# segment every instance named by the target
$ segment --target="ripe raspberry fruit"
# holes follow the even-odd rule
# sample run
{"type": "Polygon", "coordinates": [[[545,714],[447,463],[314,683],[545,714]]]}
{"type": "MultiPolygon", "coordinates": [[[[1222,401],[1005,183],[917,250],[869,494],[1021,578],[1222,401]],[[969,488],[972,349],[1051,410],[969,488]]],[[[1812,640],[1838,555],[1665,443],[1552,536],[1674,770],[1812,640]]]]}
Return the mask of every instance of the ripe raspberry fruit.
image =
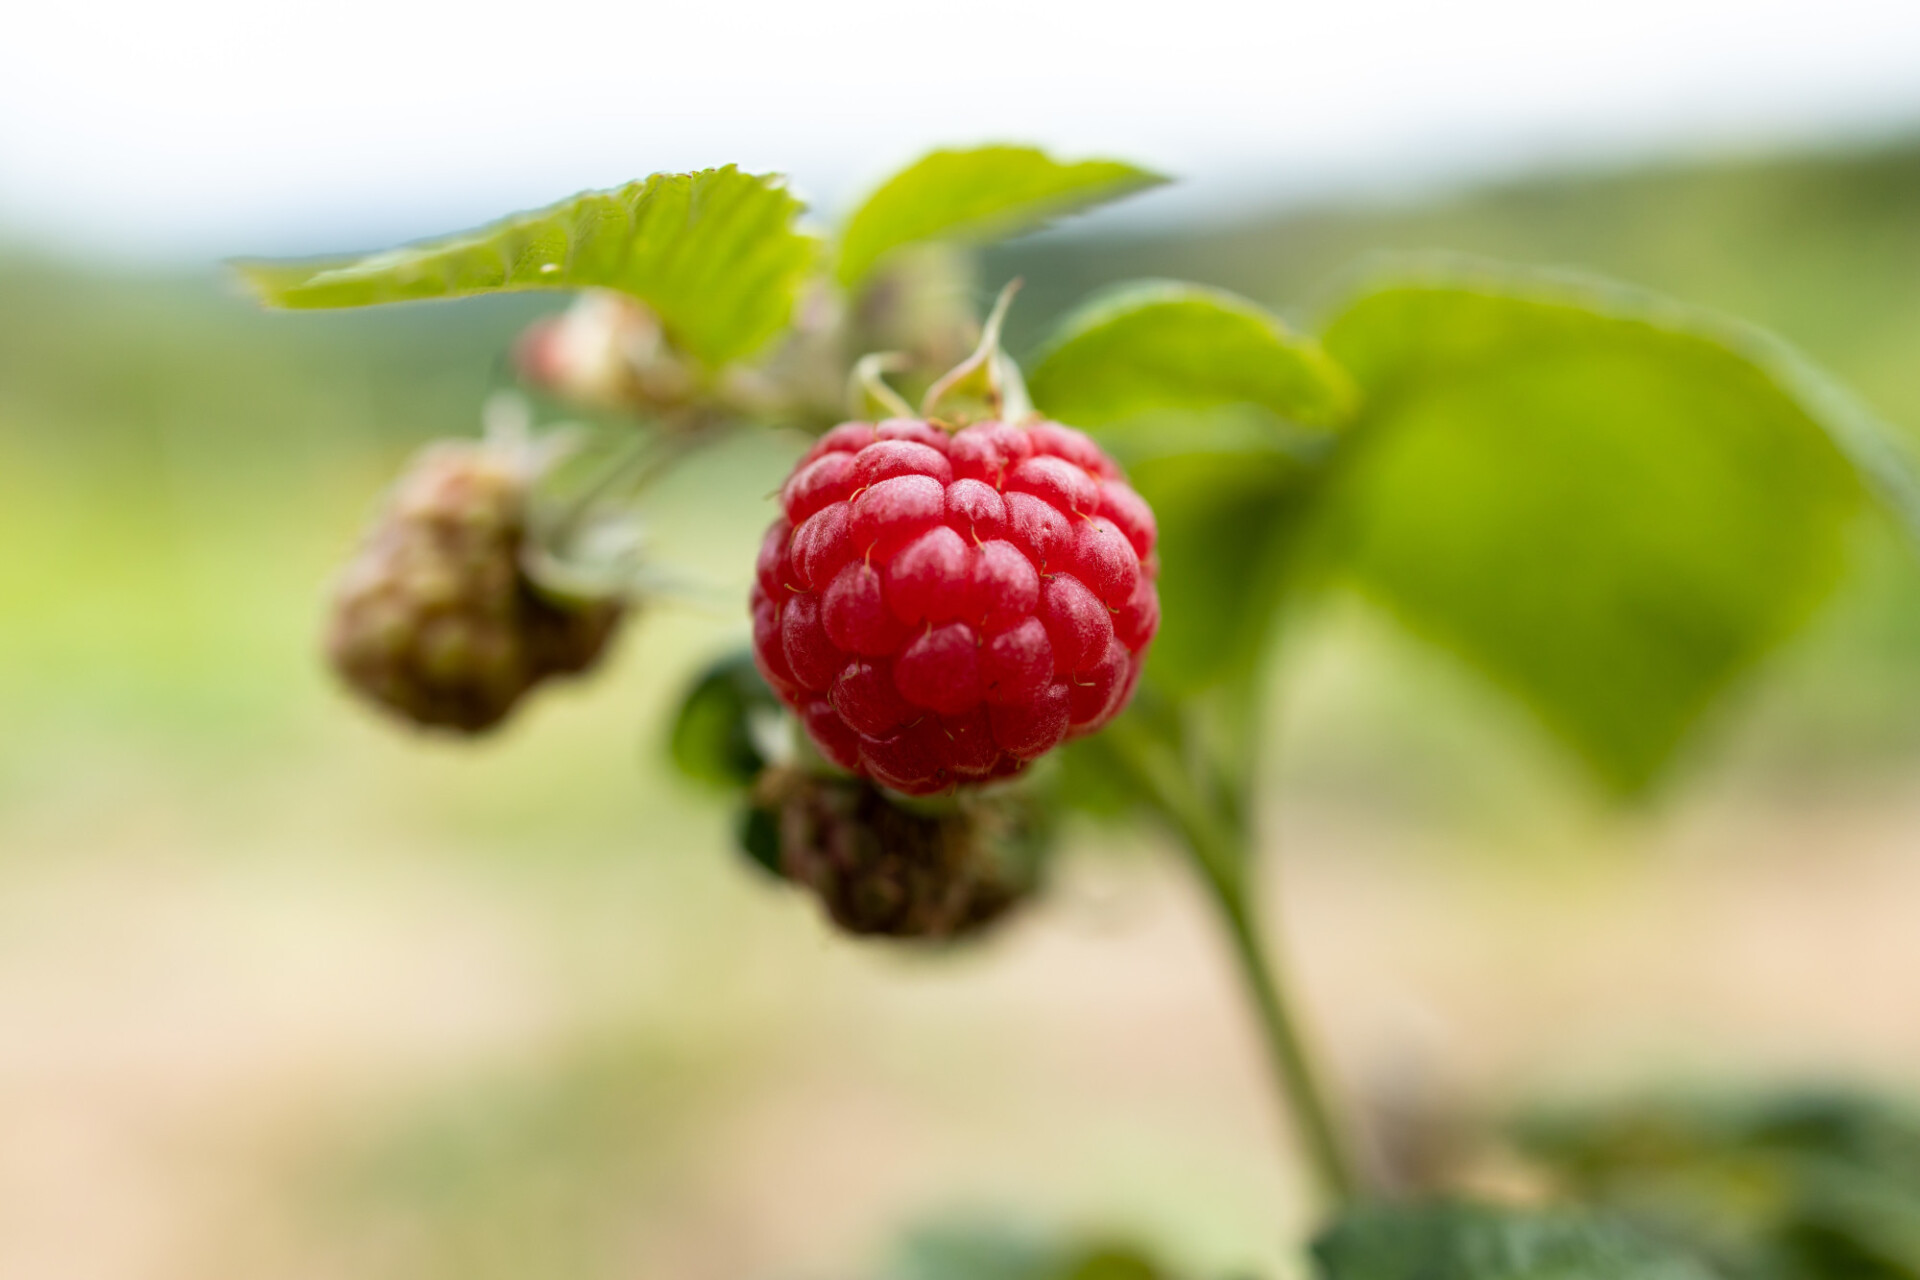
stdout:
{"type": "Polygon", "coordinates": [[[567,607],[539,593],[521,568],[527,501],[525,468],[514,450],[476,442],[444,442],[431,446],[410,465],[336,586],[325,646],[331,662],[346,682],[382,706],[418,724],[474,733],[496,725],[531,687],[548,677],[583,671],[596,661],[619,617],[619,605],[607,601],[567,607]]]}
{"type": "Polygon", "coordinates": [[[836,925],[852,934],[906,938],[949,939],[974,933],[1002,916],[1034,888],[1047,836],[1031,804],[1016,796],[971,796],[938,812],[921,812],[901,805],[867,780],[817,777],[791,767],[764,772],[754,789],[755,807],[772,821],[778,873],[813,892],[836,925]]]}
{"type": "Polygon", "coordinates": [[[899,791],[920,795],[1016,773],[1061,742],[1100,729],[1128,702],[1159,621],[1153,515],[1108,456],[1083,433],[1054,424],[979,423],[951,434],[926,420],[892,419],[836,426],[801,460],[781,493],[782,512],[763,540],[752,598],[755,656],[760,669],[829,760],[899,791]]]}

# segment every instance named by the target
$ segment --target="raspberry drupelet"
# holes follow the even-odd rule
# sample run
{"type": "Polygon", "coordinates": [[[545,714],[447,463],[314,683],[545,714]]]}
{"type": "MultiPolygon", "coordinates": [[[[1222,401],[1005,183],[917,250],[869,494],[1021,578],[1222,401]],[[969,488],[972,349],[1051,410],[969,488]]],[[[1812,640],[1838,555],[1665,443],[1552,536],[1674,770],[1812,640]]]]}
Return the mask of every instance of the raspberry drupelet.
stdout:
{"type": "Polygon", "coordinates": [[[798,716],[823,756],[902,793],[922,795],[1014,774],[1062,742],[1100,729],[1127,704],[1159,621],[1153,514],[1107,455],[1083,433],[1055,424],[978,423],[951,434],[928,421],[906,418],[836,426],[802,458],[781,493],[782,512],[763,540],[752,597],[755,657],[762,674],[798,716]]]}

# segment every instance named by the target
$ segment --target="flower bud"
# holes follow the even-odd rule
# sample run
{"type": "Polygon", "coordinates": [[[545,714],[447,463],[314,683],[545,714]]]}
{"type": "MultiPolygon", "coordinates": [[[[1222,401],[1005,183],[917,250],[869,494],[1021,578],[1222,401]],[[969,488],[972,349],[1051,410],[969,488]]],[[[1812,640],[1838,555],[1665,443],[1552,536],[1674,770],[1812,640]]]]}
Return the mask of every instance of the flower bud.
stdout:
{"type": "Polygon", "coordinates": [[[606,289],[584,291],[565,312],[536,321],[521,336],[515,348],[515,362],[521,376],[530,384],[569,403],[595,408],[629,410],[670,410],[684,405],[697,390],[692,369],[668,347],[660,322],[650,309],[629,296],[606,289]]]}

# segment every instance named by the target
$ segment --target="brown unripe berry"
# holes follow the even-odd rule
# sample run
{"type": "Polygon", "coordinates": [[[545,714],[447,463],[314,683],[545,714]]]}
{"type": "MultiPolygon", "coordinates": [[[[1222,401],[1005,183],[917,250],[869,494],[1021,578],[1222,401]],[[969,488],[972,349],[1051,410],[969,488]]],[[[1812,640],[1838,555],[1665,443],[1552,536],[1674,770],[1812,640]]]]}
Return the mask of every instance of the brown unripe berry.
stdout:
{"type": "Polygon", "coordinates": [[[1032,890],[1044,839],[1037,813],[1019,797],[971,795],[934,811],[908,807],[866,779],[817,776],[792,768],[769,769],[756,787],[755,800],[774,821],[780,874],[812,891],[836,925],[852,934],[927,939],[950,939],[972,934],[999,920],[1032,890]]]}
{"type": "Polygon", "coordinates": [[[621,613],[616,602],[564,604],[543,595],[523,572],[521,555],[527,534],[527,477],[515,451],[477,442],[443,442],[429,447],[407,469],[336,585],[326,639],[327,655],[347,684],[393,713],[420,725],[474,734],[496,725],[530,688],[549,677],[585,671],[597,660],[621,613]]]}

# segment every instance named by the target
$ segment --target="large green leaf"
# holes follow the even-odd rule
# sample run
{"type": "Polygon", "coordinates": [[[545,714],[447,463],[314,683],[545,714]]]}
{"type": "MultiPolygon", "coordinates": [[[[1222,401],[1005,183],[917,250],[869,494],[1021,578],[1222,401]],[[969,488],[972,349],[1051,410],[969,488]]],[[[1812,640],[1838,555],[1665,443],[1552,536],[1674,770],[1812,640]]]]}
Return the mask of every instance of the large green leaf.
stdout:
{"type": "Polygon", "coordinates": [[[777,175],[750,175],[730,166],[685,174],[658,174],[611,191],[588,193],[460,235],[361,257],[300,262],[241,262],[236,268],[267,304],[290,308],[336,308],[517,290],[599,287],[621,290],[649,304],[678,348],[713,367],[750,354],[784,328],[818,243],[794,227],[802,206],[777,175]]]}
{"type": "Polygon", "coordinates": [[[1639,294],[1567,278],[1452,264],[1411,269],[1362,291],[1329,325],[1326,348],[1356,376],[1365,397],[1335,489],[1335,550],[1358,581],[1416,630],[1453,649],[1525,699],[1616,788],[1632,792],[1652,782],[1717,693],[1806,617],[1837,577],[1846,524],[1863,491],[1858,463],[1885,494],[1912,492],[1912,479],[1890,437],[1815,383],[1773,343],[1639,294]]]}
{"type": "Polygon", "coordinates": [[[1442,1203],[1418,1205],[1372,1205],[1348,1212],[1314,1242],[1313,1254],[1323,1280],[1711,1280],[1714,1274],[1692,1256],[1657,1243],[1621,1223],[1575,1211],[1510,1209],[1442,1203]]]}
{"type": "Polygon", "coordinates": [[[1037,148],[997,145],[964,150],[935,150],[889,179],[851,215],[842,234],[836,273],[845,286],[857,284],[887,254],[906,245],[934,240],[975,243],[1037,229],[1054,219],[1100,205],[1166,181],[1164,177],[1123,162],[1107,160],[1060,162],[1037,148]]]}
{"type": "Polygon", "coordinates": [[[1044,348],[1028,379],[1035,405],[1056,419],[1092,429],[1155,410],[1193,411],[1240,404],[1255,405],[1298,424],[1323,427],[1341,424],[1352,414],[1357,400],[1352,381],[1313,339],[1296,335],[1258,305],[1222,291],[1177,282],[1151,281],[1119,286],[1097,296],[1067,318],[1044,348]]]}

